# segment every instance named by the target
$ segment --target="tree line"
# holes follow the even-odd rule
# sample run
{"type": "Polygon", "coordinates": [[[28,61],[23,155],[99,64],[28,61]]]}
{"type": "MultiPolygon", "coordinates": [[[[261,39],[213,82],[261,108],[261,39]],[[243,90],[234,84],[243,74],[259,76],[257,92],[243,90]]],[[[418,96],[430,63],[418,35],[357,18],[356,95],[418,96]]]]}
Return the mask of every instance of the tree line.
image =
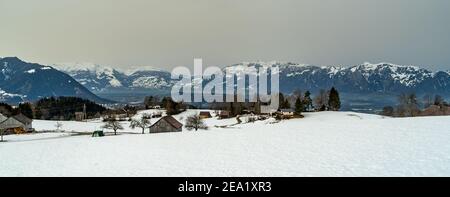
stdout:
{"type": "MultiPolygon", "coordinates": [[[[312,99],[312,94],[309,90],[303,93],[299,90],[294,90],[291,94],[287,94],[279,93],[279,106],[278,110],[289,109],[293,109],[298,116],[303,112],[322,111],[338,111],[341,107],[341,102],[338,90],[333,87],[329,90],[320,90],[316,96],[312,99]]],[[[257,102],[214,102],[210,104],[210,108],[216,110],[222,110],[229,111],[231,116],[235,116],[249,112],[259,114],[261,109],[261,105],[267,105],[270,103],[264,103],[258,100],[257,102]]],[[[234,100],[238,100],[236,95],[234,100]]]]}
{"type": "Polygon", "coordinates": [[[418,116],[439,115],[450,115],[450,105],[446,102],[442,96],[438,95],[433,96],[428,94],[423,97],[421,102],[415,93],[402,93],[397,97],[398,103],[395,107],[391,106],[385,106],[380,114],[387,116],[398,117],[411,117],[418,116]]]}
{"type": "Polygon", "coordinates": [[[19,114],[22,114],[32,119],[59,120],[71,120],[75,118],[75,112],[83,112],[84,109],[86,109],[86,114],[87,118],[93,117],[99,114],[104,113],[107,109],[104,107],[89,100],[75,97],[49,97],[40,99],[34,103],[29,102],[21,103],[16,107],[12,107],[11,105],[4,103],[0,103],[0,113],[6,116],[11,116],[19,114]]]}
{"type": "Polygon", "coordinates": [[[149,109],[156,106],[160,106],[162,108],[166,109],[166,113],[169,115],[175,115],[180,113],[184,111],[188,108],[187,104],[183,102],[176,102],[170,97],[165,97],[161,98],[157,96],[146,96],[144,100],[144,104],[146,109],[149,109]]]}

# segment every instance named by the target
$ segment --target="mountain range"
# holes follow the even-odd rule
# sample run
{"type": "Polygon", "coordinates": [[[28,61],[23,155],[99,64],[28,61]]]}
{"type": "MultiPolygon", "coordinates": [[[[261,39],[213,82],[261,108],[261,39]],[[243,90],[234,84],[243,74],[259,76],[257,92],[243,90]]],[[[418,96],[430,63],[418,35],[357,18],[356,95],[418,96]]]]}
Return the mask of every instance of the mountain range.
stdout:
{"type": "MultiPolygon", "coordinates": [[[[160,69],[144,67],[136,70],[122,70],[111,67],[88,63],[55,64],[49,66],[27,63],[17,58],[2,58],[0,62],[0,99],[8,101],[33,100],[41,97],[50,96],[72,95],[99,101],[106,101],[100,97],[123,102],[142,101],[143,97],[149,95],[168,95],[175,81],[171,80],[170,72],[160,69]]],[[[420,95],[427,94],[439,94],[446,97],[450,96],[450,71],[432,71],[415,66],[398,65],[390,63],[381,63],[375,64],[367,63],[351,66],[319,66],[284,62],[246,62],[222,68],[226,70],[231,68],[244,70],[248,67],[263,67],[278,66],[280,70],[280,90],[285,93],[290,93],[295,90],[309,90],[315,93],[321,89],[328,89],[333,86],[341,92],[344,98],[354,104],[376,99],[384,99],[394,102],[396,95],[402,92],[415,92],[420,95]]],[[[349,105],[349,109],[355,108],[349,105]]]]}
{"type": "MultiPolygon", "coordinates": [[[[282,92],[289,93],[296,89],[307,90],[313,90],[326,89],[334,86],[343,92],[354,93],[393,93],[413,91],[420,94],[425,93],[436,94],[438,93],[446,95],[450,93],[450,71],[442,71],[434,72],[415,66],[405,66],[388,63],[382,63],[376,64],[366,63],[354,66],[318,66],[302,64],[271,62],[267,63],[263,62],[249,62],[232,65],[226,68],[234,68],[241,67],[241,70],[247,67],[268,67],[276,65],[280,68],[280,88],[282,92]]],[[[97,65],[85,65],[71,66],[53,65],[71,76],[90,90],[96,93],[107,91],[114,89],[126,89],[130,90],[143,89],[170,89],[174,83],[170,78],[170,72],[161,70],[141,70],[129,73],[108,67],[104,67],[97,65]]]]}
{"type": "Polygon", "coordinates": [[[50,66],[46,66],[38,64],[25,62],[16,57],[8,57],[4,58],[0,58],[0,102],[17,103],[25,101],[34,101],[44,97],[59,96],[73,96],[80,97],[103,103],[112,102],[105,99],[103,99],[94,94],[66,73],[57,70],[50,66]]]}

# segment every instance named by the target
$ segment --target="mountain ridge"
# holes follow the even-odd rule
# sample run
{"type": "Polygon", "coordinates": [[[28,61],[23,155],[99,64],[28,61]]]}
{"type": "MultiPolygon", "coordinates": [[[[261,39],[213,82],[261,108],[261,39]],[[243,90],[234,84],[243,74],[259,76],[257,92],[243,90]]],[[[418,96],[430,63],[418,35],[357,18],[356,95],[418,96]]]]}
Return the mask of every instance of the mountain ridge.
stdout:
{"type": "Polygon", "coordinates": [[[111,102],[101,98],[91,92],[69,75],[53,68],[53,67],[39,64],[26,62],[16,57],[5,57],[0,59],[0,102],[16,103],[28,101],[34,101],[45,97],[72,96],[79,97],[102,103],[111,102]]]}

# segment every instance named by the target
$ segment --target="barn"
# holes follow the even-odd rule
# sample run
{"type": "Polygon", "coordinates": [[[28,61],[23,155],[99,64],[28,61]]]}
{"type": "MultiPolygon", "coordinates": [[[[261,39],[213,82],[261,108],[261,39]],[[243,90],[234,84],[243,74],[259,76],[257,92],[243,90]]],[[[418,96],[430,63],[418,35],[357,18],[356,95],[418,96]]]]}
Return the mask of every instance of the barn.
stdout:
{"type": "Polygon", "coordinates": [[[224,119],[232,117],[231,116],[229,111],[220,111],[219,116],[220,119],[224,119]]]}
{"type": "Polygon", "coordinates": [[[208,111],[202,111],[199,113],[199,117],[202,119],[212,118],[210,117],[212,117],[211,113],[208,111]]]}
{"type": "Polygon", "coordinates": [[[154,133],[173,132],[181,132],[182,130],[183,124],[182,124],[174,118],[171,116],[164,116],[156,122],[150,127],[150,133],[154,133]]]}
{"type": "Polygon", "coordinates": [[[25,116],[21,114],[20,114],[13,117],[6,118],[6,117],[2,115],[0,116],[0,120],[4,120],[0,122],[0,129],[5,130],[7,134],[17,134],[34,131],[33,130],[32,125],[32,120],[25,116]]]}

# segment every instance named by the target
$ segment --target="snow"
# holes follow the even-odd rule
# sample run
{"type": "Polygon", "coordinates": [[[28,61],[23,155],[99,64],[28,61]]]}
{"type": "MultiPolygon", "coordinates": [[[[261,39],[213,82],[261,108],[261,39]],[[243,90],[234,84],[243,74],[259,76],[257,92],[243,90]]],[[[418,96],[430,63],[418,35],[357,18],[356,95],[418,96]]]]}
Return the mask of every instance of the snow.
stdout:
{"type": "Polygon", "coordinates": [[[157,88],[170,87],[171,85],[171,83],[167,82],[164,78],[155,76],[149,76],[147,77],[139,77],[133,81],[132,86],[133,87],[153,88],[157,88]]]}
{"type": "Polygon", "coordinates": [[[48,66],[44,66],[40,68],[42,69],[40,70],[50,70],[54,68],[48,66]]]}
{"type": "Polygon", "coordinates": [[[384,69],[388,69],[391,78],[395,81],[408,87],[411,87],[423,81],[428,78],[433,77],[433,73],[424,69],[420,69],[419,67],[411,65],[403,66],[405,65],[398,65],[390,63],[384,63],[384,62],[376,64],[365,62],[364,64],[357,66],[350,67],[350,71],[353,72],[360,71],[367,81],[370,77],[376,75],[383,76],[384,69]]]}
{"type": "Polygon", "coordinates": [[[80,71],[87,71],[91,73],[95,74],[96,78],[98,79],[102,79],[106,78],[111,86],[114,87],[122,87],[122,86],[121,82],[117,79],[114,73],[117,70],[113,68],[108,66],[102,66],[97,64],[91,63],[82,63],[76,62],[78,63],[64,63],[56,64],[52,65],[59,69],[70,74],[76,73],[80,71]]]}
{"type": "Polygon", "coordinates": [[[0,87],[0,101],[5,99],[7,98],[20,97],[22,99],[26,97],[26,95],[17,94],[9,93],[4,90],[3,91],[0,87]]]}
{"type": "Polygon", "coordinates": [[[24,72],[31,74],[35,73],[37,71],[35,69],[31,69],[27,71],[24,72]]]}
{"type": "MultiPolygon", "coordinates": [[[[189,131],[185,129],[180,133],[141,134],[139,129],[134,130],[127,128],[117,136],[108,136],[101,138],[93,138],[88,135],[71,136],[69,130],[81,132],[92,132],[102,124],[100,120],[85,122],[64,121],[63,128],[67,132],[45,133],[5,137],[8,142],[0,143],[0,176],[450,176],[450,116],[434,117],[394,118],[350,112],[322,112],[318,113],[305,113],[305,118],[289,120],[276,123],[272,120],[241,124],[225,128],[219,128],[214,125],[230,125],[236,123],[235,119],[218,120],[214,118],[204,120],[211,129],[204,131],[189,131]]],[[[35,120],[33,124],[39,130],[54,130],[56,121],[41,121],[35,120]]],[[[174,117],[180,120],[191,114],[198,113],[198,110],[190,110],[174,117]]],[[[144,113],[152,113],[156,110],[147,110],[139,113],[135,118],[144,113]]]]}
{"type": "Polygon", "coordinates": [[[304,69],[306,70],[302,70],[301,72],[292,72],[286,75],[288,77],[293,77],[299,75],[303,75],[303,74],[311,71],[308,69],[304,69]]]}

